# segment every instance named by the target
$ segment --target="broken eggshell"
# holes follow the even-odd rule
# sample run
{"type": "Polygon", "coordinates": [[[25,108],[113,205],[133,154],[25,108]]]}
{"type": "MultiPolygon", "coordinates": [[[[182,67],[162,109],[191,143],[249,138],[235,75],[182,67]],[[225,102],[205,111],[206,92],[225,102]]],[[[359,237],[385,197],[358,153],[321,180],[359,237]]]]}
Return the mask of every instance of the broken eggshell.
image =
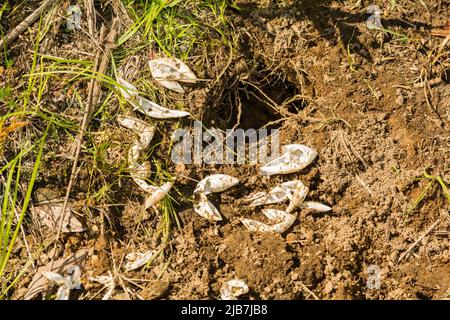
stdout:
{"type": "Polygon", "coordinates": [[[199,202],[194,205],[194,212],[195,212],[202,217],[208,220],[213,221],[221,221],[222,217],[220,213],[217,209],[207,198],[200,200],[199,202]]]}
{"type": "Polygon", "coordinates": [[[282,155],[279,157],[271,161],[262,167],[260,169],[260,173],[264,175],[287,174],[293,173],[301,170],[307,167],[318,155],[317,151],[305,145],[297,144],[290,144],[282,147],[282,155]]]}
{"type": "Polygon", "coordinates": [[[196,198],[197,202],[194,206],[194,211],[199,215],[209,220],[214,221],[221,221],[222,217],[216,207],[207,199],[206,195],[214,193],[222,192],[234,186],[240,182],[237,178],[228,175],[222,174],[216,174],[207,177],[201,180],[197,185],[194,191],[194,195],[197,199],[196,198]]]}
{"type": "Polygon", "coordinates": [[[292,198],[295,187],[299,181],[296,180],[285,182],[273,188],[268,192],[259,192],[251,197],[249,197],[252,201],[249,205],[253,207],[264,205],[274,204],[281,203],[287,200],[292,198]]]}
{"type": "Polygon", "coordinates": [[[90,277],[89,280],[90,281],[99,283],[104,285],[108,290],[103,297],[102,300],[109,300],[111,297],[113,293],[116,286],[113,276],[112,277],[111,272],[109,276],[102,276],[90,277]]]}
{"type": "Polygon", "coordinates": [[[286,210],[289,213],[293,211],[297,208],[301,207],[309,191],[309,188],[302,183],[301,181],[297,181],[292,197],[288,206],[286,210]]]}
{"type": "Polygon", "coordinates": [[[163,107],[158,104],[140,96],[136,87],[122,78],[117,76],[117,81],[119,85],[118,88],[125,100],[126,100],[132,105],[134,109],[152,118],[161,119],[167,119],[182,118],[190,115],[190,113],[185,111],[175,110],[168,109],[163,107]]]}
{"type": "Polygon", "coordinates": [[[74,265],[69,268],[66,272],[67,276],[64,277],[59,274],[55,272],[50,271],[46,271],[42,272],[42,275],[49,280],[55,283],[59,286],[55,299],[56,300],[68,300],[70,296],[70,291],[73,289],[81,289],[80,277],[81,279],[81,270],[78,265],[74,265]]]}
{"type": "Polygon", "coordinates": [[[307,201],[303,203],[302,208],[313,210],[317,212],[327,212],[332,210],[332,208],[328,206],[317,202],[307,201]]]}
{"type": "Polygon", "coordinates": [[[245,294],[249,292],[249,288],[245,282],[239,279],[232,279],[234,280],[230,280],[223,284],[220,291],[222,301],[223,300],[237,300],[238,297],[245,294]]]}
{"type": "Polygon", "coordinates": [[[72,211],[72,205],[69,203],[64,214],[63,213],[63,203],[50,203],[35,207],[31,210],[36,213],[39,220],[50,229],[54,229],[58,227],[62,218],[64,217],[64,220],[61,231],[65,233],[78,232],[82,232],[86,230],[81,223],[74,215],[72,211]]]}
{"type": "Polygon", "coordinates": [[[381,23],[381,18],[382,10],[376,5],[371,5],[367,7],[367,13],[370,14],[370,15],[366,22],[366,25],[368,29],[383,29],[383,27],[381,23]]]}
{"type": "Polygon", "coordinates": [[[263,209],[262,211],[263,213],[273,225],[269,225],[252,219],[242,218],[240,220],[245,227],[251,232],[270,233],[283,233],[289,229],[295,221],[297,217],[297,215],[290,214],[286,212],[281,210],[271,209],[263,209]]]}
{"type": "Polygon", "coordinates": [[[163,107],[158,104],[140,96],[136,98],[136,102],[130,101],[130,102],[136,110],[152,118],[161,119],[168,119],[181,118],[185,117],[190,116],[190,113],[185,111],[175,110],[170,109],[163,107]]]}
{"type": "Polygon", "coordinates": [[[124,79],[120,77],[117,77],[116,80],[119,85],[117,87],[124,98],[126,100],[131,100],[139,96],[138,91],[138,89],[133,85],[124,79]]]}
{"type": "Polygon", "coordinates": [[[154,253],[152,250],[142,253],[137,252],[128,254],[125,258],[126,261],[125,268],[126,271],[131,271],[139,268],[143,266],[153,257],[154,253]]]}
{"type": "Polygon", "coordinates": [[[215,193],[222,192],[238,184],[240,182],[237,178],[224,174],[215,174],[207,177],[201,180],[197,185],[193,193],[202,193],[206,195],[211,193],[215,193]]]}
{"type": "Polygon", "coordinates": [[[177,58],[162,58],[158,59],[150,60],[149,63],[150,70],[154,79],[163,86],[173,91],[180,93],[184,93],[184,89],[182,87],[178,82],[194,83],[198,80],[194,73],[190,69],[184,62],[177,58]]]}
{"type": "Polygon", "coordinates": [[[146,162],[142,164],[137,163],[142,153],[149,145],[155,133],[155,127],[150,125],[139,119],[133,117],[120,115],[116,118],[119,124],[135,132],[139,137],[132,146],[129,151],[128,156],[129,167],[131,176],[137,185],[147,193],[154,193],[158,188],[150,185],[144,180],[150,175],[150,164],[146,162]]]}
{"type": "Polygon", "coordinates": [[[169,193],[173,186],[173,182],[165,182],[161,187],[157,187],[155,191],[146,199],[145,204],[145,209],[147,209],[157,204],[169,193]]]}

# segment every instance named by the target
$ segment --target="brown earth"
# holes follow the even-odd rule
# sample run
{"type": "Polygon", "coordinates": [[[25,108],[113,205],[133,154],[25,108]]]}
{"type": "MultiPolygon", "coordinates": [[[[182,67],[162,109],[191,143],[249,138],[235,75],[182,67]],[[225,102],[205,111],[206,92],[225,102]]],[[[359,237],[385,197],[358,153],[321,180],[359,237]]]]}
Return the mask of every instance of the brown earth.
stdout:
{"type": "MultiPolygon", "coordinates": [[[[317,148],[319,158],[301,173],[262,179],[258,174],[258,166],[249,165],[198,166],[190,165],[176,169],[190,179],[180,179],[176,189],[187,197],[178,199],[176,207],[183,226],[175,231],[164,253],[155,260],[150,268],[126,274],[129,286],[143,299],[219,299],[221,283],[236,277],[244,280],[250,288],[248,299],[314,299],[312,292],[321,299],[450,299],[449,245],[450,205],[437,181],[412,213],[408,211],[429,180],[417,181],[426,172],[450,182],[450,124],[449,45],[448,38],[429,36],[428,30],[448,20],[449,4],[441,1],[424,1],[425,6],[408,1],[398,1],[395,8],[384,7],[383,26],[408,37],[407,41],[397,35],[367,30],[365,6],[355,6],[332,1],[237,1],[244,11],[229,10],[226,17],[239,40],[230,64],[226,48],[202,70],[194,69],[201,78],[214,79],[226,68],[219,81],[198,84],[190,87],[184,104],[193,115],[207,125],[224,129],[231,128],[238,119],[238,106],[230,101],[237,97],[242,102],[241,128],[269,126],[280,129],[282,144],[301,143],[317,148]],[[284,235],[265,235],[248,233],[237,217],[259,217],[260,213],[241,204],[238,200],[253,192],[267,190],[277,183],[298,178],[310,187],[308,198],[332,206],[332,212],[319,214],[303,210],[295,224],[284,235]],[[241,181],[237,187],[213,197],[213,201],[225,218],[221,223],[212,223],[194,214],[190,200],[195,182],[209,174],[219,172],[237,177],[241,181]],[[367,269],[373,265],[380,271],[381,289],[370,289],[367,284],[371,276],[367,269]],[[439,218],[438,224],[408,256],[403,254],[439,218]],[[265,98],[250,83],[255,85],[277,104],[279,112],[273,112],[261,101],[265,98]],[[301,97],[286,106],[282,103],[297,94],[301,97]],[[442,78],[437,84],[429,85],[425,81],[442,78]]],[[[95,210],[85,222],[92,229],[85,234],[66,236],[64,250],[71,253],[86,247],[89,251],[80,298],[94,298],[101,287],[86,280],[88,276],[100,275],[119,267],[125,253],[156,248],[160,238],[157,232],[159,217],[153,213],[140,214],[139,207],[143,197],[129,178],[123,178],[113,197],[114,201],[125,205],[95,210]],[[122,192],[135,189],[133,196],[122,192]]],[[[61,168],[39,184],[52,189],[65,188],[68,178],[61,168]]],[[[128,145],[113,144],[110,148],[111,162],[126,157],[128,145]]],[[[82,168],[74,194],[76,199],[83,200],[89,177],[83,180],[82,168]]],[[[103,127],[109,127],[111,140],[127,139],[118,126],[110,121],[103,127]]],[[[26,289],[33,274],[23,278],[20,285],[26,289]]],[[[114,297],[127,298],[119,286],[114,297]]],[[[44,163],[50,170],[61,162],[44,163]]],[[[169,137],[161,135],[156,140],[168,142],[169,137]]],[[[13,297],[18,298],[25,290],[16,290],[13,297]]]]}

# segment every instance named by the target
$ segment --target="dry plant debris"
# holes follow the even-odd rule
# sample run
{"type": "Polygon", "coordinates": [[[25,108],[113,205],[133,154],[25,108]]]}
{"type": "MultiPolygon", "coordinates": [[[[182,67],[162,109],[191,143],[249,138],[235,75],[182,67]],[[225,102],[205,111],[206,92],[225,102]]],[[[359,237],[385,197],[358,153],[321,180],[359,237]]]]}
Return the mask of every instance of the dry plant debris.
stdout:
{"type": "Polygon", "coordinates": [[[163,86],[171,90],[179,93],[183,93],[185,92],[183,88],[178,82],[194,83],[198,80],[194,73],[190,69],[184,62],[177,58],[160,58],[160,59],[149,60],[149,65],[153,78],[159,83],[163,86]]]}
{"type": "Polygon", "coordinates": [[[251,299],[448,299],[449,167],[450,88],[448,2],[399,0],[367,7],[362,1],[267,1],[245,0],[127,1],[79,1],[75,8],[67,1],[40,1],[4,1],[0,7],[0,192],[0,299],[120,299],[204,299],[216,296],[229,300],[245,294],[251,299]],[[271,128],[279,130],[282,155],[259,167],[247,162],[241,165],[175,164],[169,160],[172,147],[171,134],[179,128],[192,133],[195,120],[214,130],[271,128]],[[44,202],[37,196],[41,189],[49,189],[58,202],[44,202]],[[368,289],[366,279],[381,274],[381,289],[368,289]],[[430,172],[433,182],[415,179],[425,171],[430,172]],[[100,293],[93,289],[87,280],[104,285],[100,293]],[[221,221],[225,216],[230,223],[207,223],[221,221]]]}
{"type": "Polygon", "coordinates": [[[249,290],[249,288],[246,283],[242,280],[238,279],[233,279],[224,283],[220,291],[222,300],[237,300],[238,297],[247,294],[249,290]]]}

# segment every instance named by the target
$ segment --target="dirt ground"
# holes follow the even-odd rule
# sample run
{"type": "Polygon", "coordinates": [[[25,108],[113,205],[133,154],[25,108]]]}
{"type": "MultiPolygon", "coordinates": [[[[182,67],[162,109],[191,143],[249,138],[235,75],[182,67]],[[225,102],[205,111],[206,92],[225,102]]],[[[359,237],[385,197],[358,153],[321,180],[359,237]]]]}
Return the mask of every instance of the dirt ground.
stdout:
{"type": "MultiPolygon", "coordinates": [[[[194,57],[187,62],[201,79],[216,79],[187,86],[186,93],[176,101],[207,126],[229,129],[239,120],[239,128],[267,127],[280,129],[282,144],[301,143],[315,148],[320,155],[309,167],[299,173],[268,178],[261,177],[255,165],[168,165],[169,170],[182,174],[172,195],[182,227],[173,229],[165,248],[149,267],[130,272],[120,271],[125,253],[155,249],[160,245],[161,215],[153,211],[142,214],[140,207],[144,198],[127,173],[118,178],[112,174],[120,161],[124,162],[133,137],[116,123],[115,116],[124,109],[112,97],[110,111],[91,125],[86,144],[96,145],[98,141],[110,140],[103,163],[98,163],[94,174],[89,170],[86,150],[71,196],[80,207],[80,218],[89,231],[63,235],[58,257],[85,249],[89,252],[83,264],[82,289],[74,291],[74,299],[99,299],[102,286],[87,279],[92,276],[105,275],[109,270],[123,275],[113,295],[114,299],[218,299],[223,282],[235,278],[243,279],[251,289],[244,299],[450,299],[450,204],[439,182],[424,176],[440,177],[447,185],[450,180],[450,38],[430,35],[430,30],[449,22],[450,3],[446,1],[373,1],[383,9],[382,25],[392,33],[368,29],[366,25],[368,1],[296,1],[242,0],[235,3],[241,10],[228,8],[225,16],[234,40],[232,54],[227,46],[209,55],[207,64],[194,57]],[[302,210],[293,226],[283,235],[250,233],[237,219],[244,217],[260,219],[261,211],[245,206],[240,200],[251,193],[266,190],[281,182],[300,178],[311,189],[308,198],[332,206],[332,212],[318,213],[302,210]],[[210,173],[223,173],[239,178],[239,185],[212,198],[224,218],[220,223],[212,223],[193,213],[191,197],[196,183],[210,173]],[[87,196],[87,190],[98,195],[107,181],[112,185],[107,197],[87,196]],[[276,113],[262,102],[265,98],[272,101],[281,109],[276,113]],[[413,204],[430,181],[431,188],[412,210],[413,204]],[[381,287],[373,288],[369,282],[378,275],[381,287]],[[234,101],[240,100],[241,115],[234,101]],[[411,249],[412,245],[425,234],[424,238],[411,249]]],[[[67,151],[73,139],[61,130],[61,135],[47,146],[55,154],[45,156],[35,193],[44,192],[63,197],[69,180],[71,163],[67,151]]],[[[30,68],[30,38],[25,34],[9,50],[16,65],[0,70],[0,85],[17,86],[30,68]]],[[[51,238],[49,231],[33,231],[31,218],[24,221],[28,244],[34,250],[41,249],[36,267],[48,264],[53,246],[41,246],[51,238]]],[[[54,86],[43,99],[50,111],[63,113],[69,119],[79,119],[79,111],[69,94],[58,96],[54,86]]],[[[74,58],[78,55],[75,40],[53,35],[43,45],[45,54],[74,58]]],[[[23,299],[36,271],[30,268],[11,292],[11,299],[23,299]]],[[[175,124],[162,124],[155,139],[162,147],[155,153],[159,157],[167,157],[168,132],[175,124]]],[[[27,254],[22,240],[14,254],[12,270],[24,265],[27,254]]],[[[147,51],[137,57],[142,67],[148,57],[147,51]]],[[[19,14],[5,28],[9,28],[24,17],[19,14]]],[[[193,121],[185,119],[180,122],[183,127],[190,127],[193,121]]],[[[5,159],[15,153],[5,145],[5,159]]],[[[79,43],[80,51],[89,51],[84,41],[79,43]]],[[[103,97],[111,90],[104,88],[103,97]]]]}

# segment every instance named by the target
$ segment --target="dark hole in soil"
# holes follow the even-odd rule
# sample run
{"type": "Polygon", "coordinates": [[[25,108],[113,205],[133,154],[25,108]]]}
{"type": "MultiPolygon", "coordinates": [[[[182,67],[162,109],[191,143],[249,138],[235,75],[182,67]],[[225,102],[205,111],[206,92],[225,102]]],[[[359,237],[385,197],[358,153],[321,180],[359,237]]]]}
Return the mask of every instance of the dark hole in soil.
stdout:
{"type": "Polygon", "coordinates": [[[442,80],[446,83],[450,83],[450,68],[447,68],[447,69],[443,71],[442,76],[442,80]]]}

